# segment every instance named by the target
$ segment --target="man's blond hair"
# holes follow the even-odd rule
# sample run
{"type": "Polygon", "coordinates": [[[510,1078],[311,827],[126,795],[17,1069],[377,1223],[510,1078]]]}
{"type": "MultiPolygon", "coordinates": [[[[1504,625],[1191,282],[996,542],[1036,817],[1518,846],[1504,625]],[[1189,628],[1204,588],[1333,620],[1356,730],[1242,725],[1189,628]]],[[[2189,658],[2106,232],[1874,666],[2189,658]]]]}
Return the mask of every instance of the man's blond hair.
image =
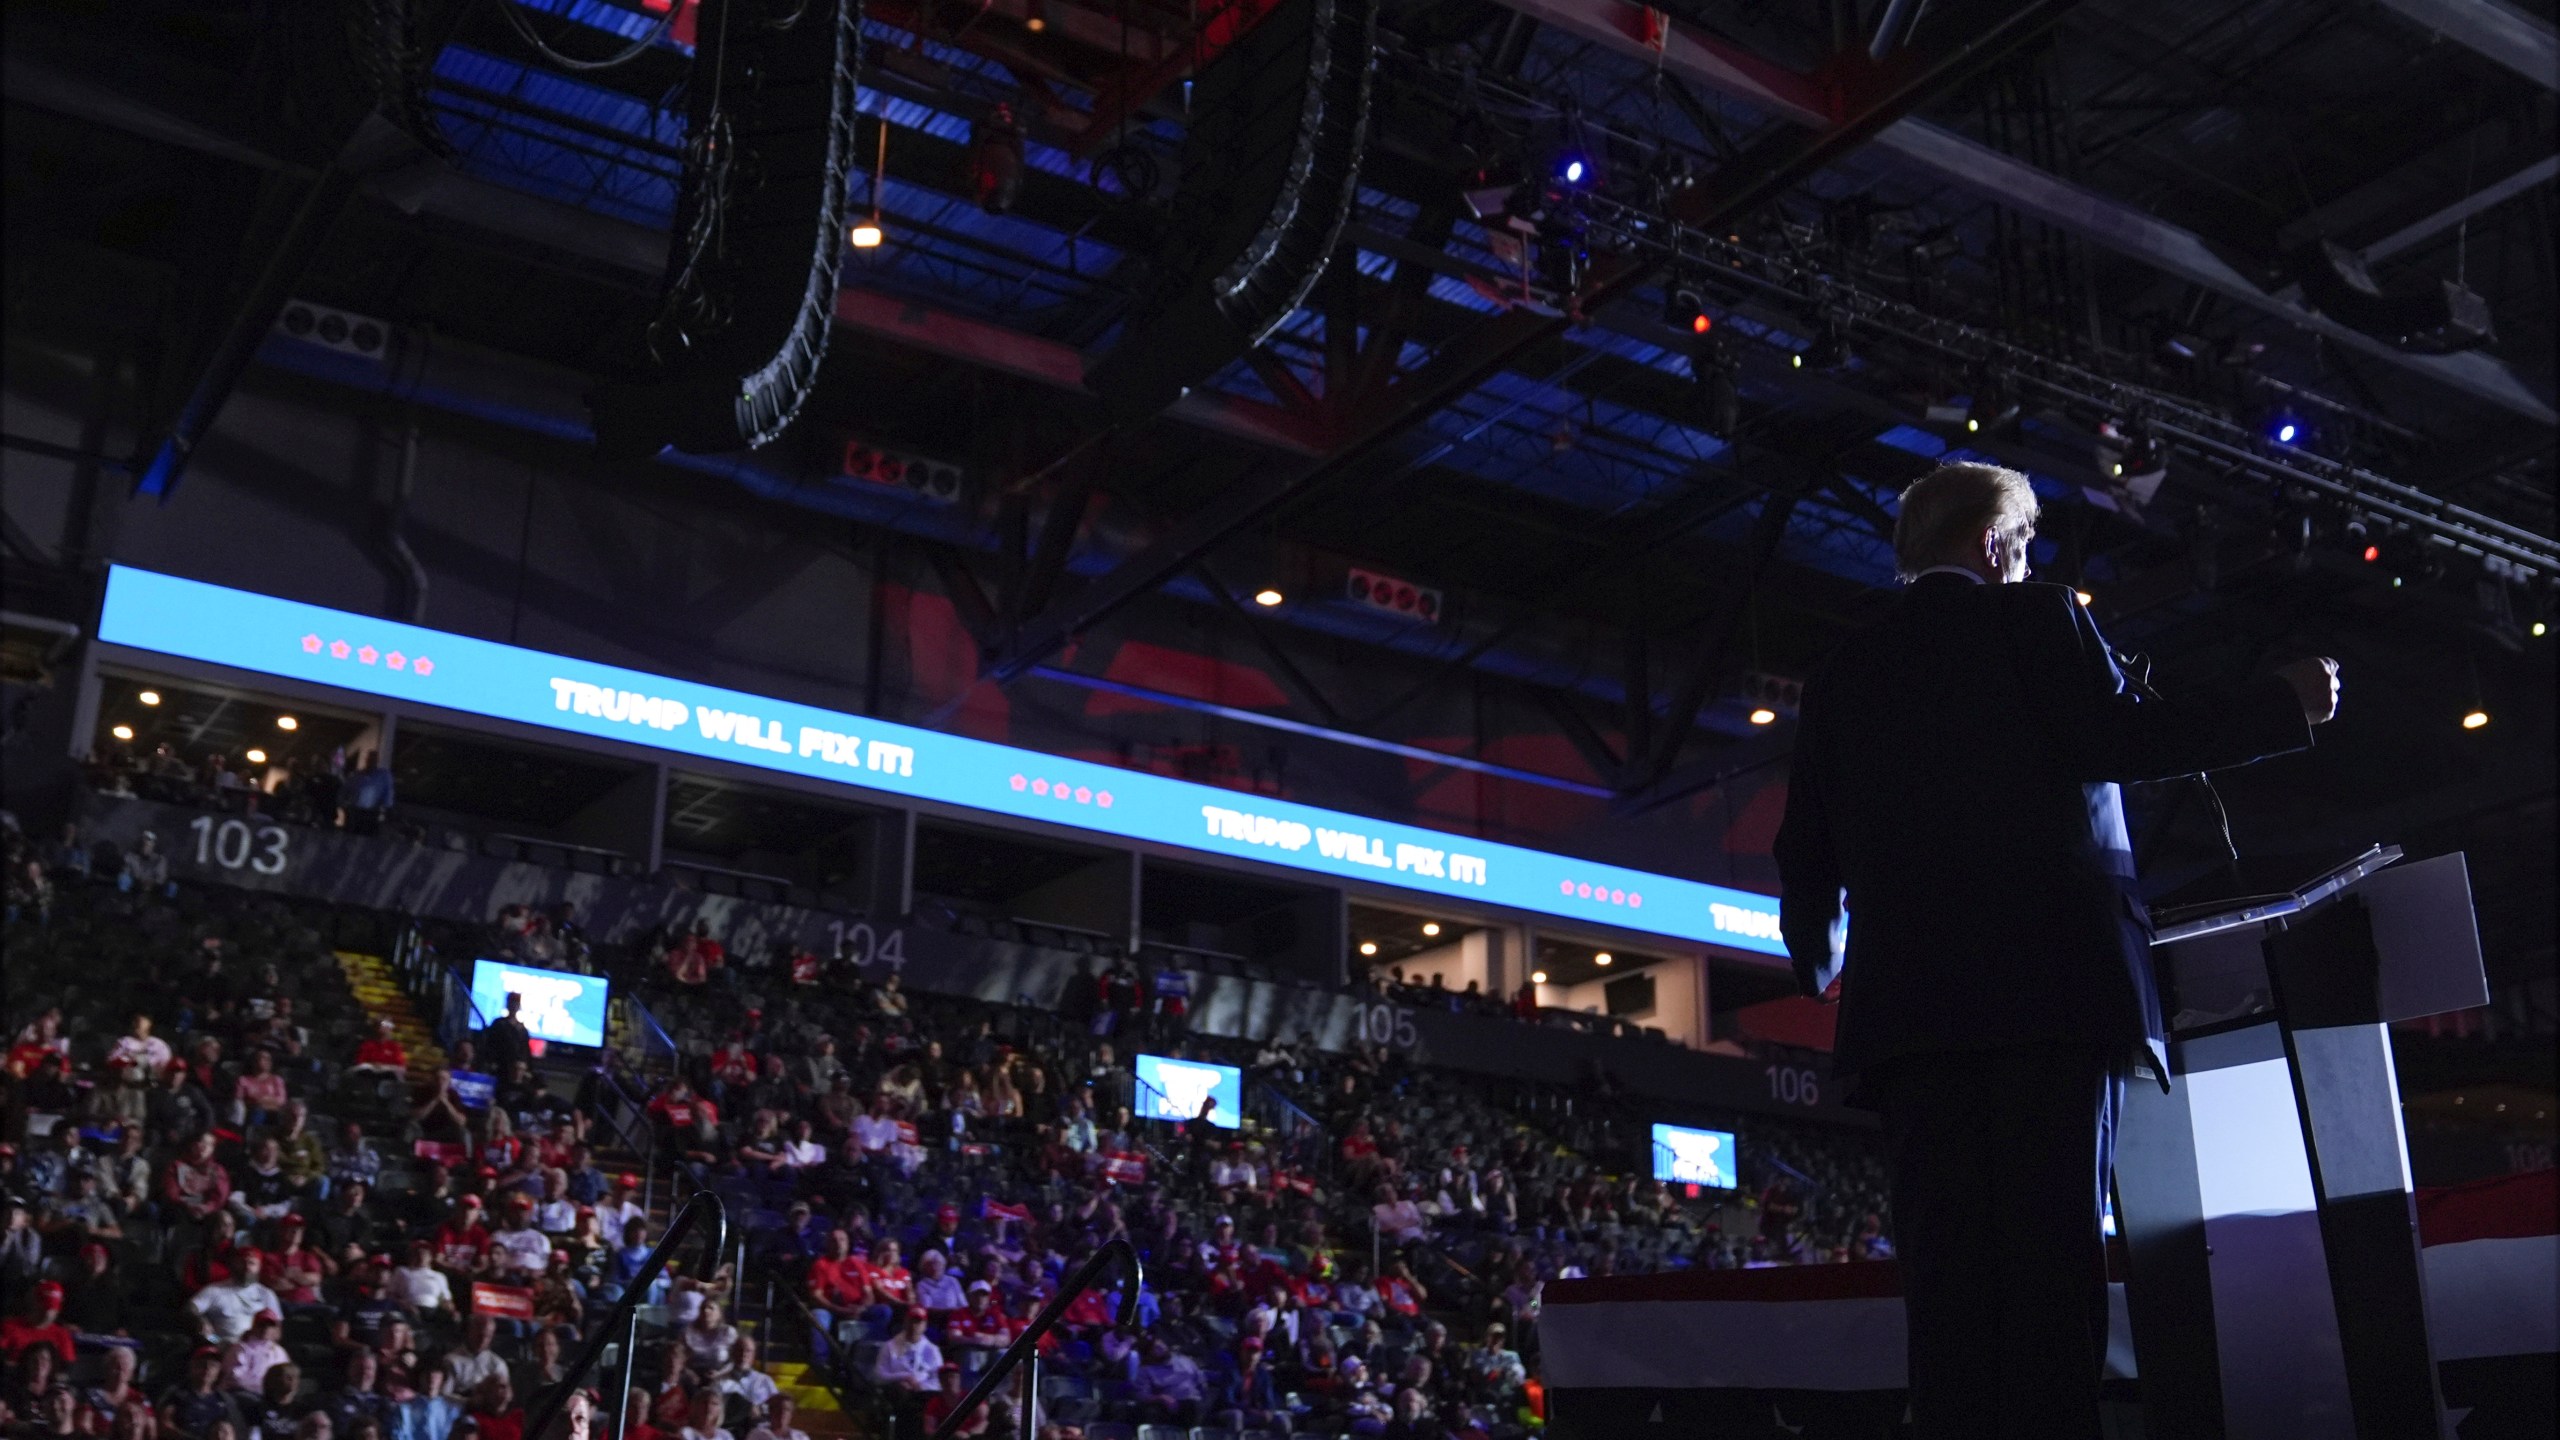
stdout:
{"type": "Polygon", "coordinates": [[[1977,552],[1984,531],[1996,528],[2004,533],[2028,530],[2035,523],[2040,507],[2028,478],[2020,472],[1988,464],[1951,463],[1939,467],[1903,490],[1893,539],[1898,577],[1907,582],[1932,566],[1964,564],[1977,552]]]}

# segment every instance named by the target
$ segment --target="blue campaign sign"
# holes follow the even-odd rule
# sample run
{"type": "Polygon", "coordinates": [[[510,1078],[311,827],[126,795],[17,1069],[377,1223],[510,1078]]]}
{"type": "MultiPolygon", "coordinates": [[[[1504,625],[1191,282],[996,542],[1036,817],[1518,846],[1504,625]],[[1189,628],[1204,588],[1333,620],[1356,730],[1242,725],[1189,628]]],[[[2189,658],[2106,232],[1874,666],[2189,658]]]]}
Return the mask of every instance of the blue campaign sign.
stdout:
{"type": "Polygon", "coordinates": [[[519,1016],[532,1038],[588,1047],[600,1047],[604,1042],[609,988],[605,978],[527,966],[508,961],[481,958],[474,961],[471,983],[475,1028],[483,1028],[504,1013],[507,994],[519,996],[519,1016]]]}
{"type": "Polygon", "coordinates": [[[1652,1128],[1655,1179],[1668,1183],[1682,1183],[1726,1189],[1734,1189],[1738,1184],[1734,1133],[1677,1126],[1656,1122],[1652,1128]]]}
{"type": "Polygon", "coordinates": [[[467,1109],[486,1109],[494,1102],[495,1080],[491,1075],[479,1072],[455,1070],[450,1072],[453,1090],[457,1101],[467,1109]]]}
{"type": "Polygon", "coordinates": [[[1186,1121],[1197,1119],[1204,1103],[1213,1099],[1216,1105],[1207,1118],[1212,1125],[1234,1130],[1241,1123],[1241,1071],[1236,1067],[1143,1054],[1134,1057],[1137,1088],[1136,1116],[1143,1119],[1186,1121]]]}
{"type": "Polygon", "coordinates": [[[871,790],[1461,900],[1482,900],[1538,914],[1783,956],[1774,897],[1090,763],[119,566],[112,568],[98,635],[114,644],[581,735],[613,739],[871,790]]]}

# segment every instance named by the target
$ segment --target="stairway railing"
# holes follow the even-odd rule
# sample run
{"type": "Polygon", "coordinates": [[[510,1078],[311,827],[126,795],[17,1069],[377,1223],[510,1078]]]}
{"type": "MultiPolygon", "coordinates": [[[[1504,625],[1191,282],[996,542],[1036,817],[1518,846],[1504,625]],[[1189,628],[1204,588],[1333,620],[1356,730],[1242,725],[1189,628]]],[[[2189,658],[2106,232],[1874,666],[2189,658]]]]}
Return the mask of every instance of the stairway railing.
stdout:
{"type": "Polygon", "coordinates": [[[1125,1239],[1113,1239],[1085,1261],[997,1361],[985,1371],[933,1434],[932,1440],[945,1440],[958,1433],[967,1418],[979,1411],[1016,1366],[1029,1363],[1028,1381],[1020,1418],[1022,1440],[1031,1440],[1039,1404],[1039,1376],[1038,1343],[1058,1324],[1066,1311],[1092,1286],[1105,1265],[1117,1259],[1126,1265],[1126,1281],[1115,1322],[1125,1326],[1134,1323],[1144,1278],[1143,1263],[1132,1245],[1125,1239]]]}
{"type": "Polygon", "coordinates": [[[640,1266],[611,1315],[594,1331],[560,1383],[548,1389],[537,1412],[530,1417],[523,1433],[528,1437],[545,1437],[571,1397],[598,1362],[605,1347],[619,1337],[622,1347],[623,1393],[616,1407],[616,1440],[623,1440],[629,1424],[631,1379],[636,1371],[637,1310],[677,1249],[687,1239],[699,1213],[710,1216],[709,1244],[705,1247],[709,1260],[702,1273],[715,1273],[726,1245],[728,1224],[725,1208],[718,1196],[704,1189],[689,1196],[671,1219],[667,1231],[640,1266]]]}

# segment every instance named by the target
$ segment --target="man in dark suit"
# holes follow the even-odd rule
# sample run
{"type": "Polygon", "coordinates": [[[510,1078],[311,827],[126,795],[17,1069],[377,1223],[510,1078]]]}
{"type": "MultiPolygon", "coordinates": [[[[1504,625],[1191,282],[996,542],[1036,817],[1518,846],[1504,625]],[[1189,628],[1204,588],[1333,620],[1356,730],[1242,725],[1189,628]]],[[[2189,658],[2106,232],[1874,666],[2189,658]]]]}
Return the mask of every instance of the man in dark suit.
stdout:
{"type": "Polygon", "coordinates": [[[2247,683],[2173,702],[2135,693],[2071,588],[2024,583],[2037,503],[2024,476],[1985,465],[1947,465],[1905,491],[1894,544],[1907,590],[1881,622],[1844,644],[1805,686],[1785,820],[1777,840],[1784,934],[1801,989],[1817,997],[1840,978],[1835,1067],[1882,1120],[1893,1178],[1892,1217],[1908,1309],[1911,1400],[1922,1438],[2077,1440],[2094,1436],[2107,1320],[2101,1222],[2117,1104],[2127,1075],[2166,1085],[2165,1035],[2117,783],[2200,773],[2302,748],[2337,706],[2335,662],[2301,659],[2247,683]]]}

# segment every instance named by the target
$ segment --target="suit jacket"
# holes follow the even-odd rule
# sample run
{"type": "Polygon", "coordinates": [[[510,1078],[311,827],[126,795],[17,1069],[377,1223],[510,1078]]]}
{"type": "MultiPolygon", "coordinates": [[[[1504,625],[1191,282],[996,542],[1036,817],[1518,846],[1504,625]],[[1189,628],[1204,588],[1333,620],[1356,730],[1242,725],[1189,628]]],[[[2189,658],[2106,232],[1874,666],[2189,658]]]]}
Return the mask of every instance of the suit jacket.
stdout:
{"type": "Polygon", "coordinates": [[[2043,584],[1980,585],[1946,573],[1921,577],[1882,621],[1845,643],[1805,684],[1785,818],[1774,848],[1782,883],[1782,932],[1801,975],[1830,961],[1835,922],[1849,916],[1835,1063],[1847,1077],[1903,1055],[2058,1041],[2093,1044],[2120,1066],[2145,1055],[2166,1086],[2165,1031],[2118,785],[2224,768],[2309,746],[2309,728],[2293,688],[2273,675],[2168,703],[2132,693],[2091,617],[2069,588],[2043,584]]]}

